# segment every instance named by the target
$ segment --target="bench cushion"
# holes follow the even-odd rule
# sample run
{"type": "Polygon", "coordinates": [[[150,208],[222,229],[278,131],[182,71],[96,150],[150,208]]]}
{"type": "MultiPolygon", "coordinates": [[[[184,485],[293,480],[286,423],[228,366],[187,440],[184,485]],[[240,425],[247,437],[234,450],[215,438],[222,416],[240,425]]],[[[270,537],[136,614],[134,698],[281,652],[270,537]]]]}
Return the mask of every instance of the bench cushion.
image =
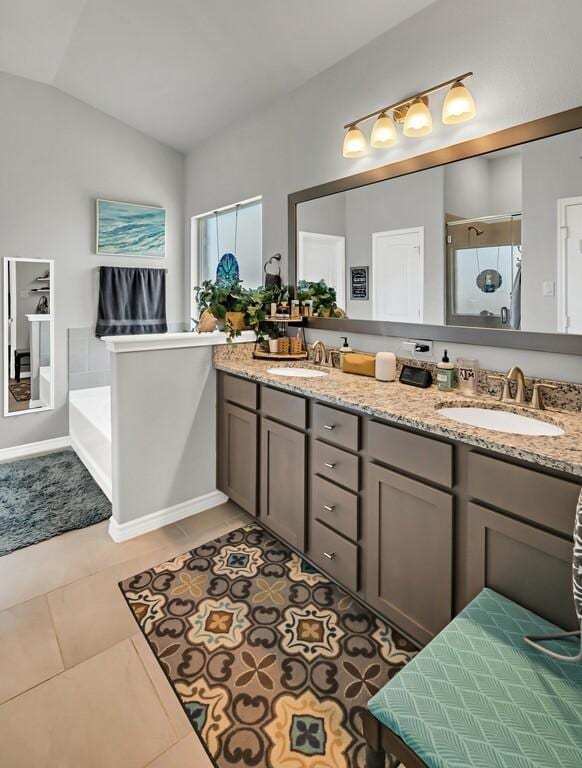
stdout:
{"type": "MultiPolygon", "coordinates": [[[[560,630],[531,612],[489,589],[484,589],[469,605],[368,703],[369,710],[383,724],[396,734],[431,768],[498,768],[521,768],[558,766],[576,768],[582,767],[582,664],[558,662],[530,648],[523,640],[523,635],[548,634],[560,630]]],[[[551,643],[551,647],[561,653],[576,654],[579,639],[551,643]]]]}

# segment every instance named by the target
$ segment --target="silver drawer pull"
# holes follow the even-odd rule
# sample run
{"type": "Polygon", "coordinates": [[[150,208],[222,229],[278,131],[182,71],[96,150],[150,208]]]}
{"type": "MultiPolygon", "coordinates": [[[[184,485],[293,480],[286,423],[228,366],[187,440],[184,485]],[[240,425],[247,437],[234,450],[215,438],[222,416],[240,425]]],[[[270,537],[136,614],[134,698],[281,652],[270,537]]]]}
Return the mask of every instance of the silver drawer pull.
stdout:
{"type": "Polygon", "coordinates": [[[329,425],[325,424],[324,423],[323,428],[330,431],[334,429],[336,427],[333,425],[329,425]]]}
{"type": "Polygon", "coordinates": [[[324,556],[330,560],[334,560],[335,558],[335,554],[334,552],[330,553],[324,551],[323,554],[324,556]]]}
{"type": "Polygon", "coordinates": [[[330,463],[326,462],[325,461],[324,466],[330,469],[334,469],[335,467],[335,463],[330,463]]]}
{"type": "Polygon", "coordinates": [[[330,512],[333,512],[335,508],[335,505],[323,505],[323,507],[326,511],[330,512]]]}

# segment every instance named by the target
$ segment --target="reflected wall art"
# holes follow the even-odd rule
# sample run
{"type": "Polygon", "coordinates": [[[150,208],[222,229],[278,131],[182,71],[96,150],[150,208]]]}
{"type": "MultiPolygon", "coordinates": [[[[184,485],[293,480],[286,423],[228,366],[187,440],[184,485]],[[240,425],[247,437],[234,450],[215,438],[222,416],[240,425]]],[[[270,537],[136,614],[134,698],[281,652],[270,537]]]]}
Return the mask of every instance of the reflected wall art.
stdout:
{"type": "Polygon", "coordinates": [[[165,209],[158,207],[127,203],[98,199],[96,203],[96,253],[110,255],[159,258],[165,257],[165,241],[166,213],[165,209]]]}

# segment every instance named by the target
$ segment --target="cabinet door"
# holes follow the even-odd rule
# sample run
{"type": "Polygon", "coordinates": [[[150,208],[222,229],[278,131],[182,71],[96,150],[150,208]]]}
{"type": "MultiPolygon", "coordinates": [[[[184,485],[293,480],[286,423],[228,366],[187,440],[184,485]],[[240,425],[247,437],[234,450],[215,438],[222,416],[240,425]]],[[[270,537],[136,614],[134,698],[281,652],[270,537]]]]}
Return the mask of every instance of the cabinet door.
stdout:
{"type": "Polygon", "coordinates": [[[493,511],[471,502],[468,506],[468,594],[471,599],[485,587],[490,588],[566,630],[578,629],[572,595],[572,541],[493,511]]]}
{"type": "Polygon", "coordinates": [[[221,420],[219,436],[220,442],[219,454],[220,466],[218,474],[219,480],[219,489],[251,515],[257,515],[257,454],[258,450],[257,431],[258,416],[231,403],[224,403],[221,420]]]}
{"type": "Polygon", "coordinates": [[[261,518],[273,531],[297,548],[304,548],[305,540],[306,486],[306,437],[304,433],[263,418],[261,432],[261,518]]]}
{"type": "Polygon", "coordinates": [[[368,470],[368,484],[369,500],[367,515],[366,536],[367,569],[366,598],[369,604],[421,642],[426,643],[452,619],[452,570],[453,502],[451,495],[370,463],[368,470]]]}

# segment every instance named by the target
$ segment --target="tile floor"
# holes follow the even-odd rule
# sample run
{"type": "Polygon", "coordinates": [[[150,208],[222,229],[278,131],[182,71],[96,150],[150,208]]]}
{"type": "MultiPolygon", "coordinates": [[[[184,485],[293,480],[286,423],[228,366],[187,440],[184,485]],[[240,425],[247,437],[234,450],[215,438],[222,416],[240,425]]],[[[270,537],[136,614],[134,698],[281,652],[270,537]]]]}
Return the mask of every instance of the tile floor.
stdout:
{"type": "Polygon", "coordinates": [[[234,505],[229,503],[119,545],[114,543],[107,534],[107,522],[60,536],[0,558],[0,765],[5,768],[193,768],[210,768],[210,763],[154,657],[127,608],[116,583],[125,578],[223,534],[250,520],[248,516],[234,505]]]}

